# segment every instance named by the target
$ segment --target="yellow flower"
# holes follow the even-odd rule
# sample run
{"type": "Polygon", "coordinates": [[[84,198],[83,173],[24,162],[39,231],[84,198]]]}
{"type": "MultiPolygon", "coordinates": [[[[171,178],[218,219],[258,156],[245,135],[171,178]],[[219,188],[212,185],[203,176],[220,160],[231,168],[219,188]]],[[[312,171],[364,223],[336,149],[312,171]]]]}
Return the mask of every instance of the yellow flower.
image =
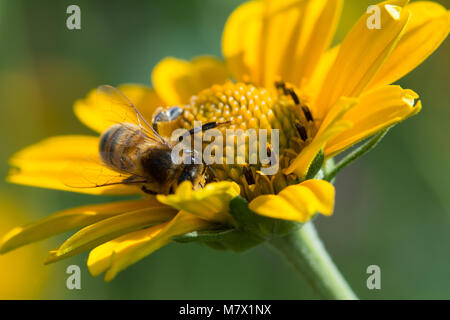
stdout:
{"type": "MultiPolygon", "coordinates": [[[[167,136],[176,127],[192,128],[194,121],[230,121],[228,128],[280,130],[280,171],[271,177],[261,174],[262,165],[213,165],[217,178],[224,181],[208,183],[203,189],[193,191],[190,182],[183,182],[172,195],[146,196],[138,200],[69,209],[28,225],[14,229],[3,238],[0,251],[5,252],[65,231],[81,229],[58,248],[50,252],[46,262],[53,262],[92,248],[88,261],[89,270],[94,276],[105,272],[105,280],[110,281],[120,271],[173,240],[181,242],[198,241],[215,248],[243,250],[272,237],[290,232],[319,212],[330,216],[334,206],[334,186],[321,179],[321,168],[324,162],[359,142],[420,112],[421,104],[416,93],[392,84],[417,66],[436,50],[449,33],[450,16],[447,10],[435,2],[418,2],[409,4],[407,0],[392,0],[379,3],[381,29],[368,29],[367,24],[370,14],[364,14],[356,23],[340,45],[329,49],[342,9],[343,0],[269,0],[248,2],[235,9],[226,23],[222,39],[223,61],[205,55],[190,61],[167,57],[155,67],[152,74],[154,89],[137,85],[123,85],[118,87],[150,123],[158,107],[183,106],[184,112],[177,120],[157,127],[160,133],[167,136]]],[[[12,157],[8,181],[27,185],[94,194],[125,195],[141,193],[135,186],[118,184],[97,188],[77,188],[73,181],[84,177],[95,185],[105,184],[96,174],[100,171],[106,176],[115,176],[115,172],[103,165],[98,152],[99,136],[72,136],[51,138],[23,150],[12,157]]],[[[113,124],[124,120],[137,124],[136,115],[118,105],[112,108],[93,91],[86,98],[75,102],[74,110],[79,120],[101,135],[113,124]]]]}

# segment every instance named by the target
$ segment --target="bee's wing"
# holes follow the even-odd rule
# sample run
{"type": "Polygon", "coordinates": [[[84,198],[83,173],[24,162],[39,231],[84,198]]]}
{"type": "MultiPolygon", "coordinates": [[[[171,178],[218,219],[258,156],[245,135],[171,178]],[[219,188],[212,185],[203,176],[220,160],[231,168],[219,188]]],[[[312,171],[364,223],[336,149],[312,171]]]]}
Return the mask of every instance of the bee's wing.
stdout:
{"type": "Polygon", "coordinates": [[[120,91],[116,88],[108,85],[101,85],[96,92],[96,97],[98,100],[98,105],[101,105],[104,110],[104,117],[105,127],[107,127],[119,123],[130,123],[139,125],[149,138],[163,144],[167,145],[167,142],[157,133],[128,98],[120,91]]]}
{"type": "Polygon", "coordinates": [[[60,171],[60,179],[65,186],[73,188],[92,188],[123,184],[139,184],[148,182],[146,178],[137,175],[132,173],[114,171],[105,165],[98,156],[91,155],[91,156],[79,160],[75,162],[72,162],[60,171]]]}

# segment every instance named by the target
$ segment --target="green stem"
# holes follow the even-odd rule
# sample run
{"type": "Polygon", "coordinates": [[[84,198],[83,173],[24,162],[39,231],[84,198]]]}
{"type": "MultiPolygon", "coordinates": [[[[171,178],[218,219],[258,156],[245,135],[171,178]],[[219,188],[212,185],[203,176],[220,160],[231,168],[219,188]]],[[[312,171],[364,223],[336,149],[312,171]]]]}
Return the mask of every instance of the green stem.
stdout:
{"type": "Polygon", "coordinates": [[[291,263],[298,272],[302,274],[305,278],[323,299],[355,300],[357,298],[331,259],[319,238],[313,223],[309,222],[299,230],[285,236],[274,239],[269,242],[273,248],[274,248],[291,263]]]}

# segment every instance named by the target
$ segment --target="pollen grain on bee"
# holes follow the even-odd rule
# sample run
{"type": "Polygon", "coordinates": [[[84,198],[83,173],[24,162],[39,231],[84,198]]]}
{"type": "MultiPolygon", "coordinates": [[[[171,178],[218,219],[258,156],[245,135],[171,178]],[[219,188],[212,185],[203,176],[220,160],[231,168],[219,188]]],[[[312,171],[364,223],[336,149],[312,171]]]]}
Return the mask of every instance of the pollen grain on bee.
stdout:
{"type": "Polygon", "coordinates": [[[215,128],[204,130],[204,124],[200,121],[195,121],[193,130],[189,130],[181,128],[174,130],[171,137],[171,141],[175,143],[172,149],[172,161],[177,164],[198,164],[203,163],[207,165],[221,164],[256,165],[261,165],[260,171],[265,175],[273,175],[277,173],[279,168],[279,129],[271,129],[270,131],[266,129],[228,129],[222,130],[215,128]],[[270,135],[270,143],[267,141],[270,135]],[[270,148],[266,147],[270,144],[270,148]]]}

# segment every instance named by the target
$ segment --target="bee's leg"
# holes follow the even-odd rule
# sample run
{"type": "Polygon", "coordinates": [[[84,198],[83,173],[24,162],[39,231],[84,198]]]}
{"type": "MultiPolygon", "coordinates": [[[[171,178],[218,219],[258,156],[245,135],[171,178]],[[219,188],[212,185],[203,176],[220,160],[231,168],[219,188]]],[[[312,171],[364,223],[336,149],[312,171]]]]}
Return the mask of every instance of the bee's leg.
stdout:
{"type": "Polygon", "coordinates": [[[141,187],[141,189],[144,193],[152,195],[156,195],[157,193],[151,190],[147,189],[145,185],[141,187]]]}

